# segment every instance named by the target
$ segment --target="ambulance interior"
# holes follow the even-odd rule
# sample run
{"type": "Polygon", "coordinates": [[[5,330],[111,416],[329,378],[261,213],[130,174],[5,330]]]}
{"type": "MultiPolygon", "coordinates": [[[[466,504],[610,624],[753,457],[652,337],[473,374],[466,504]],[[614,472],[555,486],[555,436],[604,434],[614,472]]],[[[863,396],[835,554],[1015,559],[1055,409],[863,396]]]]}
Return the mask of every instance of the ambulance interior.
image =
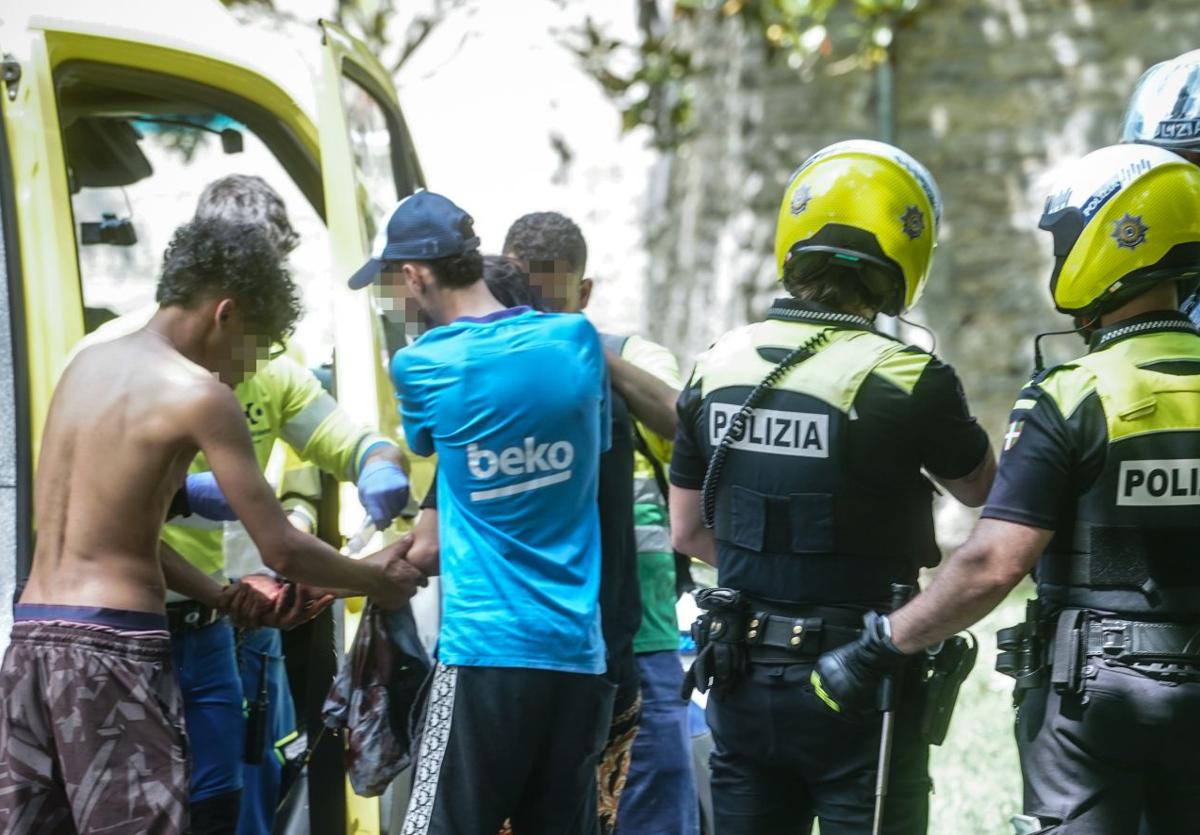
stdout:
{"type": "Polygon", "coordinates": [[[300,242],[289,261],[305,302],[305,316],[292,345],[312,366],[329,362],[332,343],[332,324],[329,319],[330,251],[318,165],[281,121],[232,94],[180,79],[104,66],[77,63],[64,66],[56,78],[80,270],[85,332],[90,332],[107,320],[151,306],[163,252],[174,229],[191,218],[203,188],[211,181],[232,174],[259,175],[281,195],[300,242]]]}

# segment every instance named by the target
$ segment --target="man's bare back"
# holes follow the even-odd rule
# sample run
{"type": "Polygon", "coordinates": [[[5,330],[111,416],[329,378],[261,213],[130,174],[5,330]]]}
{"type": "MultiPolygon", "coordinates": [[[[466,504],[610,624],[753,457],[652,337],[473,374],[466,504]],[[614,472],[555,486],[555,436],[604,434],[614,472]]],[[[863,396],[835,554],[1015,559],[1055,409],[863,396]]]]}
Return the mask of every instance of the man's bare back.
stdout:
{"type": "Polygon", "coordinates": [[[33,568],[20,602],[87,606],[163,612],[165,587],[158,556],[158,541],[170,499],[181,484],[198,447],[188,430],[195,413],[219,384],[208,371],[185,359],[169,342],[153,331],[143,330],[123,338],[84,350],[67,368],[54,394],[45,427],[35,489],[35,513],[38,529],[33,568]]]}

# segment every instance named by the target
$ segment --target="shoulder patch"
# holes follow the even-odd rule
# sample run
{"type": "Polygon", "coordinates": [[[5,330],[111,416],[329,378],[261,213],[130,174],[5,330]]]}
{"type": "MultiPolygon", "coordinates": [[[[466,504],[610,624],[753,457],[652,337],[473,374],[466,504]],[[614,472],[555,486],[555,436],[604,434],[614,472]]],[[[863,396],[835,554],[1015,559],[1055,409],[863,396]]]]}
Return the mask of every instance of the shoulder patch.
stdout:
{"type": "Polygon", "coordinates": [[[1046,370],[1032,382],[1031,386],[1045,393],[1054,403],[1064,419],[1069,418],[1095,389],[1095,376],[1089,369],[1073,364],[1066,364],[1046,370]]]}
{"type": "Polygon", "coordinates": [[[902,350],[887,357],[873,369],[873,373],[878,376],[896,386],[907,394],[911,394],[921,376],[932,360],[934,356],[923,351],[902,350]]]}

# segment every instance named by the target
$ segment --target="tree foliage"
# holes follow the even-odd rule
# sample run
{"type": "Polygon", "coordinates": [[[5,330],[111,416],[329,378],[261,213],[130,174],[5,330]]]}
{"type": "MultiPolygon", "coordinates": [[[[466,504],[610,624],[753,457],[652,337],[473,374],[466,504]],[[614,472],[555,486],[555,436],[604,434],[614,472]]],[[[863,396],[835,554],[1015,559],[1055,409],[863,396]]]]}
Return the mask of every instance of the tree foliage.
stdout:
{"type": "MultiPolygon", "coordinates": [[[[332,19],[371,48],[384,66],[394,76],[437,28],[451,15],[472,9],[476,0],[432,0],[423,8],[414,10],[412,3],[399,0],[329,0],[332,19]],[[407,20],[402,37],[396,40],[396,20],[407,20]]],[[[283,15],[274,0],[220,0],[227,8],[255,10],[278,16],[283,15]]]]}
{"type": "Polygon", "coordinates": [[[710,23],[742,27],[752,44],[762,48],[769,62],[782,60],[799,73],[811,71],[815,64],[834,55],[848,53],[836,68],[842,71],[870,67],[886,59],[895,28],[909,24],[919,7],[919,0],[674,0],[671,22],[662,18],[658,0],[636,0],[639,36],[636,42],[627,42],[611,36],[589,16],[570,33],[565,45],[579,58],[582,67],[617,105],[625,132],[643,126],[650,128],[652,144],[668,151],[687,139],[693,131],[692,85],[688,81],[708,70],[688,36],[699,25],[710,23]]]}

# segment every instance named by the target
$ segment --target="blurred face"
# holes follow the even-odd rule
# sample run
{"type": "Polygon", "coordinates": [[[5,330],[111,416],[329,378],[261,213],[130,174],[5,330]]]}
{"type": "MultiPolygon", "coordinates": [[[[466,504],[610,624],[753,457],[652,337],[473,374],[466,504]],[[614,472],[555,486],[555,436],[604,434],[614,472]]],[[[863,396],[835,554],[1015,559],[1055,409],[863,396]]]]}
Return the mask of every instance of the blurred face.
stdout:
{"type": "Polygon", "coordinates": [[[421,264],[406,262],[386,262],[378,280],[378,303],[383,313],[391,323],[403,326],[405,332],[419,335],[441,321],[438,315],[440,298],[432,275],[428,268],[421,264]]]}
{"type": "Polygon", "coordinates": [[[249,327],[241,315],[234,299],[222,299],[212,305],[211,324],[203,344],[204,355],[201,361],[204,366],[217,375],[221,382],[233,388],[258,371],[273,357],[282,352],[282,346],[275,344],[266,336],[249,327]]]}
{"type": "Polygon", "coordinates": [[[555,312],[578,313],[585,308],[589,299],[592,285],[591,279],[583,277],[583,270],[572,268],[567,260],[546,261],[532,260],[528,264],[531,289],[547,311],[555,312]]]}

